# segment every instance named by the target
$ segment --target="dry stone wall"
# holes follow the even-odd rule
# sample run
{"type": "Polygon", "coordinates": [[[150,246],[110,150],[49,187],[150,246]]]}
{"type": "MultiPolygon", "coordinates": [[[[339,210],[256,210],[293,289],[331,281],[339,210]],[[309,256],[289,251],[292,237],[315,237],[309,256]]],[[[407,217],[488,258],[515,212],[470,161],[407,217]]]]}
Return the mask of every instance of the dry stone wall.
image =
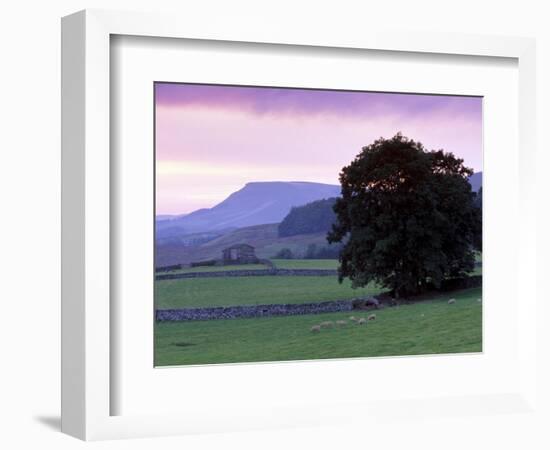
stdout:
{"type": "Polygon", "coordinates": [[[317,269],[260,269],[258,270],[234,270],[222,271],[200,272],[161,274],[156,276],[156,280],[170,280],[177,279],[200,278],[231,277],[262,276],[337,276],[337,270],[317,269]]]}
{"type": "Polygon", "coordinates": [[[323,302],[299,304],[280,304],[239,306],[179,309],[165,309],[156,311],[156,321],[186,321],[207,320],[230,319],[275,316],[301,315],[347,311],[352,310],[353,305],[351,300],[336,300],[323,302]]]}

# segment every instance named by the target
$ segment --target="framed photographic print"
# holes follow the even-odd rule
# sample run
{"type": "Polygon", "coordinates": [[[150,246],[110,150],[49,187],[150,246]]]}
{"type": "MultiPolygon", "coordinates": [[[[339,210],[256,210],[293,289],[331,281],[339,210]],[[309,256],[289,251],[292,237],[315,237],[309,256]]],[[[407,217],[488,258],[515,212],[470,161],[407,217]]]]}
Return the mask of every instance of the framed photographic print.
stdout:
{"type": "Polygon", "coordinates": [[[395,405],[406,415],[423,418],[492,416],[504,410],[534,415],[536,363],[536,294],[523,296],[518,309],[519,288],[532,272],[535,243],[531,169],[534,163],[534,44],[530,39],[376,32],[327,34],[253,24],[205,28],[191,19],[150,14],[85,11],[63,18],[63,400],[62,431],[86,440],[331,424],[402,421],[395,405]]]}

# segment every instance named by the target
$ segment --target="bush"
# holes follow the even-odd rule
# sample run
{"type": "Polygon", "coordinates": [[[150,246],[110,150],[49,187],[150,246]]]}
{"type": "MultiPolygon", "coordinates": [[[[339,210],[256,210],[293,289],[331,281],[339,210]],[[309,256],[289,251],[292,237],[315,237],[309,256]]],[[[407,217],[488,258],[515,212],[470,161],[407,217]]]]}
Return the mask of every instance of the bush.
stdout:
{"type": "Polygon", "coordinates": [[[288,248],[284,248],[280,250],[279,250],[275,256],[274,258],[277,259],[293,259],[294,257],[293,252],[288,248]]]}

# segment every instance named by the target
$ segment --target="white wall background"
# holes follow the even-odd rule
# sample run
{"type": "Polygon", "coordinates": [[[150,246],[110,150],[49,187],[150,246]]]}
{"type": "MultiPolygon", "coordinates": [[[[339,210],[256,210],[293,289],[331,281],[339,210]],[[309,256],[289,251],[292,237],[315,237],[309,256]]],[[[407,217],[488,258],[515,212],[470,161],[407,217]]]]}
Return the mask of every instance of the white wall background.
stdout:
{"type": "MultiPolygon", "coordinates": [[[[387,27],[391,29],[468,32],[472,33],[529,36],[538,38],[538,93],[540,242],[539,273],[541,281],[549,266],[544,255],[549,249],[543,230],[550,229],[548,210],[549,200],[545,169],[550,162],[547,142],[544,138],[550,119],[550,12],[545,10],[546,1],[527,0],[505,1],[500,0],[445,2],[440,0],[330,1],[277,0],[268,2],[240,0],[223,1],[115,0],[59,0],[55,1],[11,0],[0,5],[0,190],[2,209],[0,224],[0,357],[0,447],[10,449],[43,447],[65,449],[80,448],[87,445],[59,433],[60,283],[59,257],[60,233],[60,17],[83,8],[127,9],[147,11],[178,10],[206,21],[213,15],[225,16],[238,27],[238,21],[263,17],[285,26],[302,23],[304,27],[387,27]]],[[[505,415],[456,420],[456,435],[438,434],[438,423],[404,422],[400,430],[366,427],[362,429],[335,428],[290,430],[237,434],[94,443],[94,448],[148,448],[155,446],[170,448],[228,448],[251,449],[352,447],[392,448],[397,435],[409,435],[411,447],[459,449],[473,445],[477,448],[548,448],[548,435],[544,433],[544,423],[505,415]]],[[[541,353],[541,367],[549,380],[549,365],[541,353]]],[[[549,343],[549,331],[541,330],[541,336],[549,343]]],[[[542,351],[550,356],[547,343],[542,351]]]]}

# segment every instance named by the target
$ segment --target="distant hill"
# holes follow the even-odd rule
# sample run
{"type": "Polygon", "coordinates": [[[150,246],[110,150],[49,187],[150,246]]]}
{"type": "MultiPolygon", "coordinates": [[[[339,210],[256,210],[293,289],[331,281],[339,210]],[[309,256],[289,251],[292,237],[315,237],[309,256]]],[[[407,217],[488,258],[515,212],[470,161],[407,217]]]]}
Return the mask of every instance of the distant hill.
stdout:
{"type": "Polygon", "coordinates": [[[336,215],[332,209],[336,201],[336,197],[328,199],[318,200],[302,206],[293,207],[289,213],[278,226],[279,236],[284,237],[297,235],[323,232],[327,232],[331,229],[332,225],[336,220],[336,215]]]}
{"type": "MultiPolygon", "coordinates": [[[[287,236],[327,231],[327,219],[332,213],[331,201],[340,194],[340,186],[307,182],[251,182],[232,194],[216,206],[198,210],[186,215],[172,216],[158,216],[156,222],[156,234],[157,242],[164,243],[176,240],[188,241],[189,239],[202,240],[210,240],[217,234],[222,235],[241,228],[272,223],[285,222],[280,230],[282,237],[287,236]],[[327,202],[321,202],[306,210],[297,208],[316,201],[333,199],[327,202]],[[299,209],[295,214],[289,214],[292,208],[299,209]]],[[[478,172],[469,177],[473,192],[477,192],[482,183],[482,173],[478,172]]]]}
{"type": "Polygon", "coordinates": [[[226,229],[233,229],[263,224],[280,222],[289,212],[292,207],[303,205],[312,201],[337,196],[340,192],[340,186],[326,184],[306,182],[251,182],[232,194],[216,206],[206,209],[201,209],[184,216],[156,222],[157,235],[160,239],[172,236],[226,229]]]}
{"type": "Polygon", "coordinates": [[[469,179],[469,181],[471,185],[474,192],[477,192],[482,185],[482,177],[483,173],[481,172],[477,172],[472,175],[469,179]]]}
{"type": "Polygon", "coordinates": [[[280,249],[288,248],[296,255],[305,255],[309,244],[315,244],[319,247],[327,246],[326,232],[286,237],[279,237],[278,230],[278,223],[240,228],[226,233],[219,237],[202,244],[189,246],[184,242],[174,241],[156,244],[156,266],[161,266],[181,263],[186,264],[196,261],[221,258],[223,249],[235,244],[246,243],[255,247],[256,255],[261,258],[270,258],[275,256],[280,249]]]}
{"type": "Polygon", "coordinates": [[[177,217],[176,215],[160,214],[162,215],[157,215],[155,216],[155,220],[158,221],[171,220],[177,217]]]}

